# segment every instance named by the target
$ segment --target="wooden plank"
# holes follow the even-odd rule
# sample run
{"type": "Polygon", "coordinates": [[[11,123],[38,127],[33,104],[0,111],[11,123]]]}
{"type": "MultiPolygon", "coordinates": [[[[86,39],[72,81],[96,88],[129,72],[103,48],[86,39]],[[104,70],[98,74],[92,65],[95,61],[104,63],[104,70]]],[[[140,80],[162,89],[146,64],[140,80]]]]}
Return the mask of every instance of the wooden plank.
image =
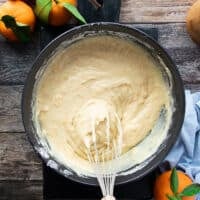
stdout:
{"type": "MultiPolygon", "coordinates": [[[[23,86],[0,86],[0,132],[23,132],[24,130],[21,117],[21,104],[20,106],[21,100],[21,94],[23,86]]],[[[194,92],[195,91],[200,91],[200,84],[199,79],[195,81],[190,80],[194,77],[199,76],[200,76],[199,68],[199,64],[193,68],[188,64],[187,66],[181,69],[181,73],[182,72],[188,71],[188,75],[187,77],[187,73],[183,73],[183,78],[185,79],[184,83],[186,88],[190,89],[194,92]]]]}
{"type": "Polygon", "coordinates": [[[0,133],[0,181],[15,180],[42,180],[42,165],[41,161],[33,150],[33,149],[29,142],[25,133],[0,133]]]}
{"type": "Polygon", "coordinates": [[[196,84],[200,84],[200,47],[193,43],[187,33],[186,28],[184,23],[178,23],[174,24],[168,23],[170,24],[153,24],[155,25],[149,24],[135,24],[130,26],[135,27],[141,28],[145,27],[147,28],[149,27],[153,27],[158,29],[158,41],[164,48],[169,54],[179,70],[180,73],[183,80],[186,85],[191,83],[196,84]]]}
{"type": "MultiPolygon", "coordinates": [[[[170,54],[177,65],[183,78],[185,82],[190,83],[196,83],[200,82],[199,69],[200,58],[199,54],[200,52],[200,48],[193,43],[187,33],[184,23],[178,23],[174,24],[168,23],[170,24],[135,24],[131,26],[135,27],[148,28],[148,27],[152,28],[153,27],[158,29],[159,37],[159,42],[170,54]]],[[[25,80],[26,76],[32,65],[32,63],[37,54],[38,50],[29,51],[30,46],[29,45],[26,47],[27,53],[25,51],[25,56],[23,56],[23,53],[19,53],[20,49],[16,46],[17,49],[13,49],[13,46],[9,46],[11,45],[2,41],[3,48],[0,49],[0,61],[1,59],[0,67],[0,84],[23,84],[25,80]]],[[[37,45],[34,47],[37,48],[37,45]]]]}
{"type": "MultiPolygon", "coordinates": [[[[143,0],[145,1],[137,0],[122,0],[120,19],[121,22],[130,22],[128,23],[135,22],[139,23],[150,22],[184,22],[185,20],[185,16],[188,9],[195,0],[180,0],[176,1],[172,0],[143,0]]],[[[5,1],[6,0],[0,0],[0,4],[5,1]]]]}
{"type": "MultiPolygon", "coordinates": [[[[183,80],[186,86],[188,85],[192,90],[193,87],[195,91],[199,89],[200,81],[200,48],[194,44],[188,36],[185,27],[184,23],[177,23],[176,25],[172,24],[158,24],[154,25],[150,24],[137,24],[131,25],[132,27],[147,28],[151,28],[153,27],[158,29],[158,40],[161,45],[165,48],[172,58],[176,64],[181,74],[183,80]]],[[[0,88],[0,132],[19,132],[24,131],[21,118],[21,95],[23,87],[22,85],[14,86],[10,86],[2,85],[0,88]]],[[[14,66],[10,66],[11,69],[7,69],[11,75],[13,67],[16,71],[16,76],[20,76],[21,70],[17,71],[18,69],[14,66]]],[[[8,82],[14,81],[13,77],[9,76],[8,82]]],[[[2,72],[0,75],[0,79],[6,75],[2,72]]],[[[24,69],[25,71],[28,69],[24,69]]]]}
{"type": "Polygon", "coordinates": [[[21,113],[21,96],[23,88],[23,86],[0,86],[0,128],[0,132],[19,132],[24,131],[24,128],[22,124],[21,113]]]}
{"type": "Polygon", "coordinates": [[[42,200],[43,198],[43,182],[41,181],[16,181],[11,180],[7,181],[0,181],[0,200],[42,200]]]}
{"type": "Polygon", "coordinates": [[[132,22],[143,23],[164,22],[184,22],[187,11],[192,4],[195,0],[180,0],[176,1],[172,0],[148,0],[144,1],[138,0],[122,0],[120,19],[121,22],[132,22]]]}
{"type": "Polygon", "coordinates": [[[34,61],[40,50],[40,47],[39,34],[37,31],[34,36],[32,41],[30,43],[26,44],[22,44],[16,43],[18,44],[6,42],[6,40],[0,36],[0,66],[0,84],[21,84],[25,81],[27,74],[29,71],[34,61]]]}

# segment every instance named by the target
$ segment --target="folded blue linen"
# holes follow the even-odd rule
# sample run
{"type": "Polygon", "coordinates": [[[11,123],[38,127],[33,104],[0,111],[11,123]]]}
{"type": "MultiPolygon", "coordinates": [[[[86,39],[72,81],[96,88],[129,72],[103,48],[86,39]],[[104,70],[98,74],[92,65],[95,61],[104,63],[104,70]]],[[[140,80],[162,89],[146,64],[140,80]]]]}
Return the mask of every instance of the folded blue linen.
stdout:
{"type": "MultiPolygon", "coordinates": [[[[200,183],[200,92],[193,93],[193,95],[188,89],[185,93],[186,97],[186,108],[184,121],[179,138],[177,140],[174,146],[165,159],[164,162],[169,162],[171,168],[176,167],[182,170],[193,179],[194,182],[199,183],[200,183]]],[[[200,200],[200,195],[198,195],[197,200],[200,200]]]]}

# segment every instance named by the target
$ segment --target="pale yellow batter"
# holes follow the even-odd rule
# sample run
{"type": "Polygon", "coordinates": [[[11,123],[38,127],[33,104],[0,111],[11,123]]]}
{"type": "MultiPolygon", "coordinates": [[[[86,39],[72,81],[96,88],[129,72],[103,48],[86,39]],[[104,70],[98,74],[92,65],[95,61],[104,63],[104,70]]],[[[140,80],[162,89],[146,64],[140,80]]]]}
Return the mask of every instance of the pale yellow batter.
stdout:
{"type": "MultiPolygon", "coordinates": [[[[107,36],[102,36],[82,40],[72,45],[68,48],[59,50],[48,62],[45,70],[37,85],[35,106],[34,107],[36,124],[38,127],[39,135],[47,140],[50,147],[50,151],[53,156],[61,162],[75,170],[86,174],[90,172],[86,154],[86,147],[92,140],[92,120],[94,120],[97,137],[98,148],[103,150],[105,145],[107,116],[110,118],[110,126],[111,138],[117,137],[118,131],[116,113],[121,123],[123,135],[122,148],[124,155],[132,149],[132,151],[142,142],[151,131],[159,118],[161,110],[164,106],[167,111],[170,119],[170,101],[171,103],[170,90],[164,81],[160,71],[152,57],[144,49],[137,45],[118,38],[114,38],[107,36]]],[[[140,162],[153,152],[149,149],[152,144],[157,148],[160,144],[166,135],[161,133],[167,130],[169,123],[166,123],[161,131],[149,143],[149,148],[144,147],[140,153],[133,157],[127,157],[119,167],[123,169],[132,164],[136,164],[136,158],[138,156],[140,162]],[[141,157],[144,153],[147,156],[141,157]]]]}

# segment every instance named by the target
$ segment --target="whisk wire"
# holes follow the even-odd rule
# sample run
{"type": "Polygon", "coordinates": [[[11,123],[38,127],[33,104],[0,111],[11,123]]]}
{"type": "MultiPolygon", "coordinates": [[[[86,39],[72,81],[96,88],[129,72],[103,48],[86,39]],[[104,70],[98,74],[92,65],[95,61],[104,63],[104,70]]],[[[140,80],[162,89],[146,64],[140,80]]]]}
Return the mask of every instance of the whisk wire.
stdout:
{"type": "Polygon", "coordinates": [[[105,132],[106,136],[106,140],[105,142],[106,148],[102,151],[100,152],[97,147],[97,138],[95,117],[91,116],[92,134],[92,144],[88,145],[87,146],[87,156],[89,161],[94,167],[94,171],[96,175],[98,181],[104,198],[109,197],[114,200],[113,194],[115,181],[117,173],[112,171],[112,161],[118,159],[121,153],[122,143],[122,128],[120,119],[116,112],[114,115],[117,122],[116,126],[117,130],[117,137],[111,139],[111,130],[109,113],[107,113],[105,121],[106,123],[106,128],[105,132]],[[92,154],[92,150],[94,150],[93,152],[92,154]]]}
{"type": "MultiPolygon", "coordinates": [[[[97,119],[93,116],[91,116],[91,137],[88,141],[88,137],[87,139],[81,138],[83,139],[85,159],[87,159],[93,169],[94,173],[97,178],[102,193],[105,200],[110,199],[114,200],[115,199],[113,195],[114,191],[114,185],[116,178],[117,174],[113,169],[113,162],[119,159],[120,154],[121,156],[122,150],[122,145],[123,133],[121,123],[121,121],[117,113],[113,113],[116,121],[116,129],[117,133],[115,136],[111,135],[111,131],[113,131],[111,125],[111,120],[108,112],[105,119],[105,126],[106,124],[105,132],[105,136],[104,147],[106,148],[102,148],[102,146],[97,145],[97,144],[99,137],[96,128],[98,125],[97,119]]],[[[74,150],[78,155],[78,149],[81,147],[77,147],[74,142],[74,138],[68,138],[69,143],[70,142],[71,146],[71,150],[74,150]]]]}

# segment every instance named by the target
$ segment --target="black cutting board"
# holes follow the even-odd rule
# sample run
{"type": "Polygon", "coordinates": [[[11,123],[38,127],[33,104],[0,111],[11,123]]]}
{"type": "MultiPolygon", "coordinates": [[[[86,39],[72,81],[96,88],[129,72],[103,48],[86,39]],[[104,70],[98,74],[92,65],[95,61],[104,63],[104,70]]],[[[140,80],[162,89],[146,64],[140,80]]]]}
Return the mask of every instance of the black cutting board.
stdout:
{"type": "MultiPolygon", "coordinates": [[[[69,180],[58,174],[50,168],[43,165],[44,183],[44,194],[45,200],[58,200],[56,199],[65,200],[100,200],[102,197],[99,187],[85,185],[69,180]]],[[[155,172],[151,173],[140,180],[117,186],[115,186],[115,191],[114,193],[117,200],[148,200],[152,199],[152,195],[153,185],[155,177],[155,172]]]]}
{"type": "MultiPolygon", "coordinates": [[[[44,164],[43,165],[44,187],[44,198],[47,200],[56,200],[60,199],[62,200],[67,199],[65,200],[82,199],[100,199],[101,195],[99,187],[89,186],[77,183],[73,181],[69,180],[58,174],[53,170],[48,167],[44,164]]],[[[155,175],[154,171],[147,176],[140,180],[135,182],[131,182],[127,184],[124,184],[115,188],[115,194],[118,200],[124,199],[129,200],[148,200],[152,198],[152,189],[155,175]]],[[[54,31],[50,33],[47,29],[43,29],[41,33],[41,49],[50,41],[59,34],[63,31],[54,31]],[[48,38],[46,37],[48,34],[48,38]]],[[[144,32],[156,40],[158,39],[158,33],[157,29],[153,28],[149,28],[145,29],[139,29],[144,32]]]]}
{"type": "MultiPolygon", "coordinates": [[[[43,164],[43,169],[44,185],[43,189],[44,193],[44,200],[59,200],[88,199],[101,199],[101,193],[99,187],[90,186],[77,183],[66,178],[58,174],[53,170],[43,164]]],[[[118,22],[119,18],[121,0],[99,0],[100,3],[104,3],[102,7],[98,9],[94,8],[90,2],[86,0],[79,0],[79,9],[82,14],[86,19],[87,22],[97,22],[101,21],[118,22]]],[[[140,180],[135,182],[131,182],[127,184],[124,184],[115,188],[115,194],[118,200],[124,199],[129,200],[148,200],[152,198],[152,189],[155,175],[154,171],[147,176],[140,180]]],[[[57,28],[47,27],[42,27],[41,30],[40,45],[42,49],[51,41],[60,34],[74,27],[76,25],[68,25],[66,26],[57,28]]],[[[153,28],[148,28],[146,29],[140,29],[156,40],[158,37],[158,33],[157,29],[153,28]]]]}
{"type": "Polygon", "coordinates": [[[117,22],[119,21],[119,17],[121,4],[121,0],[95,0],[102,6],[98,8],[97,8],[93,6],[94,5],[89,2],[91,1],[85,0],[78,0],[79,10],[81,13],[85,18],[88,23],[93,22],[107,21],[108,22],[117,22]]]}
{"type": "MultiPolygon", "coordinates": [[[[98,2],[102,4],[103,5],[99,8],[94,7],[92,3],[90,3],[90,0],[78,0],[78,8],[80,12],[84,17],[86,19],[87,23],[96,22],[118,22],[119,20],[120,8],[121,4],[121,0],[97,0],[98,2]]],[[[41,30],[41,47],[43,47],[47,44],[54,38],[60,34],[79,24],[77,23],[60,27],[42,27],[41,30]]]]}

